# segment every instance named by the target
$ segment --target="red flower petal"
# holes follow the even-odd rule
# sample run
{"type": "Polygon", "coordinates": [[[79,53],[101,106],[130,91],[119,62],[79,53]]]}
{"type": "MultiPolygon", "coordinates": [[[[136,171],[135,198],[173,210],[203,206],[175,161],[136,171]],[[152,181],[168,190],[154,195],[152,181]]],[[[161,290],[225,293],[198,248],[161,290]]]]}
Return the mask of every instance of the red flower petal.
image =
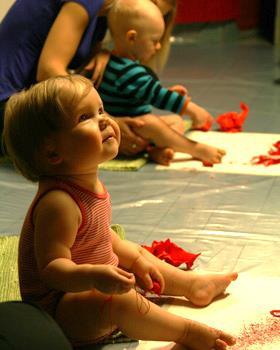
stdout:
{"type": "Polygon", "coordinates": [[[280,317],[280,310],[271,310],[270,313],[272,315],[275,317],[280,317]]]}
{"type": "Polygon", "coordinates": [[[194,128],[194,130],[196,130],[205,131],[205,132],[210,130],[212,126],[213,122],[211,120],[207,120],[205,124],[199,128],[194,128]]]}
{"type": "Polygon", "coordinates": [[[201,254],[196,254],[190,253],[184,250],[178,246],[174,243],[171,242],[169,238],[165,241],[153,241],[152,246],[150,247],[146,246],[142,246],[145,248],[160,259],[165,261],[170,264],[177,267],[178,266],[185,263],[187,268],[191,268],[195,259],[201,254]]]}
{"type": "Polygon", "coordinates": [[[160,295],[161,293],[161,288],[160,284],[156,281],[153,281],[153,286],[151,290],[149,291],[156,293],[154,294],[160,295]]]}
{"type": "Polygon", "coordinates": [[[280,164],[280,141],[277,141],[277,142],[273,144],[272,148],[269,150],[267,155],[262,155],[256,156],[251,159],[251,163],[254,165],[258,165],[261,164],[265,166],[275,165],[276,164],[280,164]]]}
{"type": "Polygon", "coordinates": [[[220,127],[219,129],[220,131],[229,132],[238,132],[242,131],[242,127],[245,120],[249,112],[249,108],[245,103],[241,102],[240,107],[242,111],[240,113],[234,112],[228,112],[221,115],[216,118],[216,122],[218,123],[220,127]]]}

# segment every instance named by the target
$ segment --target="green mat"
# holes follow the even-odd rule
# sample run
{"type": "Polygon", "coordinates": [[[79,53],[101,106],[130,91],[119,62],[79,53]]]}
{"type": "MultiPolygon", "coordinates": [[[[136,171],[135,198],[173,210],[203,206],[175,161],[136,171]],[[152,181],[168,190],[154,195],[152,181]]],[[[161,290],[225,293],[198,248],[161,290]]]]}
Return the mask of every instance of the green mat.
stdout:
{"type": "Polygon", "coordinates": [[[17,260],[17,253],[19,236],[5,236],[0,238],[0,302],[12,300],[21,300],[20,296],[18,279],[17,260]]]}
{"type": "MultiPolygon", "coordinates": [[[[19,289],[18,275],[17,262],[18,246],[19,236],[11,235],[9,236],[0,236],[0,302],[14,300],[21,300],[19,289]]],[[[120,236],[121,239],[125,239],[125,232],[122,226],[117,224],[115,224],[110,227],[120,236]]]]}
{"type": "Polygon", "coordinates": [[[118,158],[111,160],[110,160],[99,165],[99,169],[103,170],[118,171],[134,171],[138,170],[142,167],[148,162],[148,158],[143,155],[140,156],[131,158],[123,156],[119,156],[118,158]]]}
{"type": "MultiPolygon", "coordinates": [[[[105,162],[99,166],[99,169],[113,171],[136,171],[143,167],[149,160],[147,155],[143,154],[133,157],[118,156],[118,157],[112,160],[105,162]]],[[[189,120],[184,120],[185,127],[185,131],[186,133],[190,130],[191,126],[191,121],[189,120]]]]}

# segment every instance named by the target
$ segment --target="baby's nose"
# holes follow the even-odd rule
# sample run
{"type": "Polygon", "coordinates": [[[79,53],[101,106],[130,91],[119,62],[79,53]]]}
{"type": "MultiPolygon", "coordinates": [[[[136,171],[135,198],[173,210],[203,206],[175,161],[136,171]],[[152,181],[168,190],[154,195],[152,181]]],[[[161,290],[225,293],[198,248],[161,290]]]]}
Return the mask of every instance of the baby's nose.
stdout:
{"type": "Polygon", "coordinates": [[[99,127],[101,131],[105,129],[106,129],[106,128],[109,124],[109,119],[106,117],[105,117],[99,120],[99,127]]]}

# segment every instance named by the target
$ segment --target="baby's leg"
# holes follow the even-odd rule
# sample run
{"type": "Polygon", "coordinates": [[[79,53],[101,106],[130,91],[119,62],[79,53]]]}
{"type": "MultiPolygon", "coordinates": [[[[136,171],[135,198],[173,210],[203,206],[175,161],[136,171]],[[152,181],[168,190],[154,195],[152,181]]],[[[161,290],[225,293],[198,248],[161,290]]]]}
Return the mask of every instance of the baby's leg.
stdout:
{"type": "Polygon", "coordinates": [[[191,155],[196,159],[203,161],[203,162],[212,164],[221,163],[222,157],[226,154],[225,150],[211,146],[206,144],[196,142],[193,146],[193,152],[191,155]]]}
{"type": "Polygon", "coordinates": [[[225,153],[223,150],[207,145],[196,142],[189,139],[174,130],[160,118],[151,114],[140,117],[145,123],[141,128],[133,129],[135,133],[136,133],[143,138],[147,139],[154,143],[157,147],[162,148],[170,148],[176,152],[180,152],[189,154],[195,158],[205,162],[213,164],[216,163],[220,163],[222,158],[225,153]]]}
{"type": "Polygon", "coordinates": [[[176,114],[170,114],[166,115],[163,115],[157,116],[162,120],[170,127],[177,132],[182,135],[185,133],[186,125],[182,117],[176,114]]]}
{"type": "Polygon", "coordinates": [[[146,340],[171,341],[181,344],[187,347],[191,350],[201,350],[224,349],[227,345],[234,345],[235,339],[228,334],[203,324],[174,315],[168,312],[156,305],[148,301],[134,290],[129,292],[121,295],[115,295],[106,301],[106,296],[96,292],[92,292],[74,293],[66,295],[59,304],[57,314],[57,319],[66,334],[70,338],[83,341],[93,340],[109,332],[112,328],[117,327],[125,334],[131,338],[146,340]],[[225,347],[219,347],[219,343],[225,345],[225,347]]]}
{"type": "Polygon", "coordinates": [[[203,274],[191,271],[185,271],[166,263],[153,255],[142,247],[141,251],[144,256],[150,261],[157,266],[163,275],[165,282],[165,286],[164,295],[184,296],[194,304],[198,306],[206,306],[216,297],[224,293],[226,289],[232,281],[236,280],[238,276],[236,272],[231,273],[219,274],[211,273],[213,274],[203,274]]]}

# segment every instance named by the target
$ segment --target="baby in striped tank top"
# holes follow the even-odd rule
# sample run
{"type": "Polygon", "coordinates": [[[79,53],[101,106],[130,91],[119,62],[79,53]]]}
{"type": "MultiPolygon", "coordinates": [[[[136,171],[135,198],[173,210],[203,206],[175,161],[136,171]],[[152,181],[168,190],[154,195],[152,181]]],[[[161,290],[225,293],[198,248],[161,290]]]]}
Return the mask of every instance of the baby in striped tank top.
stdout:
{"type": "MultiPolygon", "coordinates": [[[[168,88],[163,87],[154,72],[143,64],[149,62],[161,48],[161,40],[165,30],[165,24],[163,15],[158,6],[149,0],[119,0],[114,2],[108,15],[108,23],[113,42],[113,49],[98,90],[104,104],[105,109],[109,114],[120,118],[128,115],[136,120],[144,122],[142,126],[133,128],[134,133],[147,141],[147,151],[151,159],[157,163],[168,166],[174,157],[174,152],[180,152],[188,154],[206,164],[220,163],[225,154],[224,150],[194,141],[184,135],[185,127],[183,116],[188,116],[192,122],[192,128],[197,129],[202,128],[206,125],[211,126],[213,119],[209,112],[192,101],[185,87],[178,85],[168,88]],[[152,111],[152,106],[170,113],[156,116],[152,111]]],[[[137,149],[138,145],[134,143],[131,147],[137,149]]]]}
{"type": "Polygon", "coordinates": [[[38,190],[26,215],[21,233],[19,247],[19,268],[20,290],[23,301],[34,303],[46,310],[60,326],[72,344],[78,346],[97,343],[118,330],[130,338],[163,341],[172,341],[192,350],[224,349],[235,343],[235,338],[224,331],[212,328],[204,324],[169,313],[140,294],[135,285],[150,291],[154,280],[159,284],[161,294],[183,296],[196,306],[206,306],[217,296],[224,293],[229,284],[237,278],[237,273],[215,274],[201,274],[191,271],[184,271],[160,260],[138,245],[127,240],[121,240],[111,228],[111,208],[109,195],[98,176],[98,165],[117,156],[120,140],[120,133],[117,124],[105,114],[102,101],[91,82],[85,78],[74,75],[49,79],[11,97],[6,105],[3,137],[6,150],[18,170],[28,179],[38,183],[38,190]]]}

